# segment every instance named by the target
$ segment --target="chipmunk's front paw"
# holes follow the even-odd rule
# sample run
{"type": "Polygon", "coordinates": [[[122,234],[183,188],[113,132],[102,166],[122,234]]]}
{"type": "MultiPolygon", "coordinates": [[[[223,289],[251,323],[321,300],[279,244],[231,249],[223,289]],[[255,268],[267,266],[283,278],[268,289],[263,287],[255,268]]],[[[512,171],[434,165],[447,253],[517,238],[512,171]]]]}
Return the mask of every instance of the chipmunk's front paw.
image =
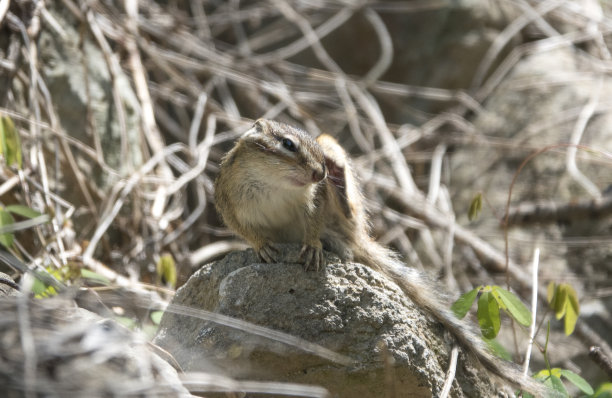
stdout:
{"type": "Polygon", "coordinates": [[[312,270],[317,271],[323,268],[326,264],[326,260],[321,247],[316,247],[308,245],[304,245],[301,249],[299,259],[303,264],[306,271],[312,270]]]}
{"type": "Polygon", "coordinates": [[[265,243],[256,251],[260,259],[267,263],[277,263],[278,261],[279,250],[274,244],[270,243],[265,243]]]}

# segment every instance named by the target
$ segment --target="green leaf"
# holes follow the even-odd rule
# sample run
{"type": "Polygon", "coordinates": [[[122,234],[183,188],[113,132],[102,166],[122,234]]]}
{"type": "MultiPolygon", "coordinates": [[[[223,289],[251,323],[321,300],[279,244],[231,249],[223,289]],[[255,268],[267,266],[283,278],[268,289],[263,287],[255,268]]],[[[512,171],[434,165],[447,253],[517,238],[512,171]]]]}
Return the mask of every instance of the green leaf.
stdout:
{"type": "Polygon", "coordinates": [[[159,325],[163,316],[164,312],[165,311],[153,311],[152,313],[151,311],[150,317],[152,321],[155,325],[159,325]]]}
{"type": "Polygon", "coordinates": [[[512,361],[512,355],[495,339],[489,339],[483,338],[483,339],[491,351],[497,356],[501,358],[510,362],[512,361]]]}
{"type": "MultiPolygon", "coordinates": [[[[1,208],[0,209],[0,227],[3,227],[14,224],[15,221],[12,215],[8,212],[1,208]]],[[[7,248],[10,248],[13,244],[14,238],[14,234],[10,233],[2,233],[0,236],[0,243],[7,248]]]]}
{"type": "Polygon", "coordinates": [[[468,217],[469,221],[473,221],[477,219],[481,212],[482,208],[482,193],[477,193],[471,202],[469,208],[468,213],[468,217]]]}
{"type": "Polygon", "coordinates": [[[46,286],[42,281],[36,278],[35,277],[31,288],[31,289],[35,296],[41,296],[45,291],[47,287],[46,286]]]}
{"type": "Polygon", "coordinates": [[[38,217],[43,215],[43,214],[26,206],[22,205],[10,205],[5,207],[6,210],[14,214],[15,214],[31,219],[38,217]]]}
{"type": "Polygon", "coordinates": [[[599,386],[592,397],[590,398],[612,398],[612,383],[607,382],[609,383],[604,383],[599,386]]]}
{"type": "Polygon", "coordinates": [[[117,316],[114,318],[116,322],[127,328],[131,330],[135,329],[137,325],[137,323],[134,319],[127,317],[121,316],[117,316]]]}
{"type": "Polygon", "coordinates": [[[87,269],[83,268],[80,271],[82,277],[88,279],[95,281],[104,285],[110,285],[111,281],[106,277],[102,275],[87,269]]]}
{"type": "Polygon", "coordinates": [[[57,295],[57,290],[52,286],[47,286],[44,282],[37,278],[34,278],[33,284],[31,289],[34,294],[35,298],[46,298],[52,296],[57,295]]]}
{"type": "Polygon", "coordinates": [[[177,276],[176,265],[174,260],[171,254],[165,252],[160,258],[157,263],[157,273],[160,278],[163,284],[167,284],[174,288],[176,284],[177,276]]]}
{"type": "Polygon", "coordinates": [[[560,393],[565,397],[569,397],[569,396],[560,378],[561,376],[561,369],[557,368],[553,368],[549,370],[547,369],[543,369],[533,376],[537,380],[543,381],[545,385],[560,393]]]}
{"type": "Polygon", "coordinates": [[[554,307],[556,319],[559,320],[565,315],[567,299],[567,290],[564,285],[566,284],[562,284],[557,286],[556,290],[556,299],[554,302],[554,307]]]}
{"type": "Polygon", "coordinates": [[[554,310],[556,319],[564,318],[564,330],[567,336],[568,335],[572,334],[576,325],[579,313],[579,303],[577,295],[571,284],[563,283],[558,285],[549,284],[548,289],[548,300],[552,309],[554,310]]]}
{"type": "Polygon", "coordinates": [[[6,163],[9,166],[16,164],[20,170],[22,167],[22,157],[21,146],[19,136],[11,118],[7,116],[0,116],[0,153],[5,157],[6,163]]]}
{"type": "Polygon", "coordinates": [[[140,326],[140,331],[145,334],[146,340],[147,341],[152,341],[155,337],[157,333],[159,327],[153,324],[148,323],[140,326]]]}
{"type": "Polygon", "coordinates": [[[564,331],[567,337],[573,333],[578,319],[578,314],[576,306],[572,305],[570,300],[568,300],[568,304],[566,306],[566,311],[564,319],[564,331]]]}
{"type": "Polygon", "coordinates": [[[496,337],[500,328],[500,321],[499,306],[497,301],[491,292],[483,292],[478,301],[478,308],[477,315],[482,334],[485,338],[492,339],[496,337]]]}
{"type": "Polygon", "coordinates": [[[579,304],[576,292],[570,284],[566,284],[566,296],[567,298],[565,306],[566,306],[564,322],[564,331],[567,336],[571,335],[575,328],[577,321],[579,313],[579,304]]]}
{"type": "Polygon", "coordinates": [[[452,304],[451,309],[457,318],[461,319],[464,318],[467,313],[471,307],[479,292],[482,286],[479,286],[474,289],[464,294],[456,301],[452,304]]]}
{"type": "Polygon", "coordinates": [[[552,375],[551,376],[544,384],[549,386],[550,387],[554,390],[560,393],[565,397],[569,397],[569,395],[566,389],[561,380],[558,376],[552,375]]]}
{"type": "Polygon", "coordinates": [[[551,376],[552,375],[553,375],[559,378],[561,377],[561,369],[557,368],[553,368],[549,371],[548,369],[544,369],[535,374],[533,377],[539,380],[545,380],[551,376]]]}
{"type": "Polygon", "coordinates": [[[553,281],[549,282],[549,283],[547,287],[547,300],[551,307],[552,308],[554,308],[553,300],[557,299],[556,298],[555,296],[556,292],[556,285],[553,281]]]}
{"type": "Polygon", "coordinates": [[[517,296],[510,292],[498,286],[493,286],[493,293],[502,301],[505,308],[514,319],[519,323],[524,326],[529,326],[531,323],[531,313],[527,307],[523,304],[517,296]]]}
{"type": "Polygon", "coordinates": [[[570,370],[562,369],[560,374],[563,376],[583,392],[588,395],[591,395],[595,392],[588,382],[580,376],[570,370]]]}

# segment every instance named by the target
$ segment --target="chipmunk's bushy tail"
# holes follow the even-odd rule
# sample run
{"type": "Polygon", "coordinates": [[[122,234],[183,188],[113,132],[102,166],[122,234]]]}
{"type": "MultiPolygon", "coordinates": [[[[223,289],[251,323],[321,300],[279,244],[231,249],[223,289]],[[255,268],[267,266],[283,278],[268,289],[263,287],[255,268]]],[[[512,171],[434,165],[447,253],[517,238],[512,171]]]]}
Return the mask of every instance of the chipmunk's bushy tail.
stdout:
{"type": "Polygon", "coordinates": [[[494,355],[472,325],[462,320],[458,319],[450,309],[450,302],[442,293],[440,286],[423,273],[407,266],[397,259],[393,252],[368,239],[368,241],[356,246],[361,248],[362,253],[355,253],[355,260],[363,263],[391,278],[418,307],[424,309],[447,329],[459,341],[460,345],[466,349],[478,359],[484,367],[509,383],[537,397],[553,397],[557,395],[543,384],[523,374],[517,365],[499,358],[494,355]]]}

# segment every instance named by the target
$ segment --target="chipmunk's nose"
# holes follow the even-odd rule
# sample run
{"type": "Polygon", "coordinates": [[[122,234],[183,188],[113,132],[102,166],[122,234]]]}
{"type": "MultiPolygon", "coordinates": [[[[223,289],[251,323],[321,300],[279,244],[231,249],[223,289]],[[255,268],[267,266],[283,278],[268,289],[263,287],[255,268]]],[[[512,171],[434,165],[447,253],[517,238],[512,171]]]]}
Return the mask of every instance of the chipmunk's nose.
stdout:
{"type": "Polygon", "coordinates": [[[322,163],[320,169],[317,169],[313,170],[312,177],[312,181],[316,183],[321,181],[326,178],[327,174],[326,166],[322,163]]]}

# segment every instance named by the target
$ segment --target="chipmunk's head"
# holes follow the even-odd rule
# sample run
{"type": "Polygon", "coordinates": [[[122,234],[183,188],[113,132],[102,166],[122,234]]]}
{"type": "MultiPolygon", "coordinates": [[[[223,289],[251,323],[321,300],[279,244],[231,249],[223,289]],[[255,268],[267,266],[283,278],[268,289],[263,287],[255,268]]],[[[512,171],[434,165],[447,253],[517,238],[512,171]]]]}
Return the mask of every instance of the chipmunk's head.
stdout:
{"type": "Polygon", "coordinates": [[[318,183],[326,178],[327,172],[323,150],[317,142],[307,133],[297,128],[285,124],[263,119],[259,119],[239,140],[257,150],[258,162],[253,163],[270,169],[262,172],[273,173],[278,173],[282,179],[281,183],[287,182],[289,186],[297,188],[310,186],[318,183]]]}

